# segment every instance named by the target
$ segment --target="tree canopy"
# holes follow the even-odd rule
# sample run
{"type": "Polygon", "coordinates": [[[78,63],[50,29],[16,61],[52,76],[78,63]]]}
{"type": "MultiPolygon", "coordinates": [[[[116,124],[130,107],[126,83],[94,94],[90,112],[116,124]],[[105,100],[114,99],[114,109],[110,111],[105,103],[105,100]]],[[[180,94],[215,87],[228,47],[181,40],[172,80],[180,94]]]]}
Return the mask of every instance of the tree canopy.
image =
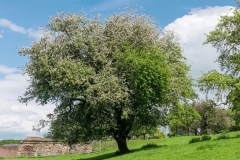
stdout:
{"type": "Polygon", "coordinates": [[[163,32],[155,23],[154,19],[149,16],[130,9],[130,10],[113,15],[104,21],[100,21],[99,15],[89,19],[85,14],[69,14],[61,13],[51,18],[48,24],[43,30],[43,37],[39,40],[34,41],[30,47],[23,48],[19,51],[20,55],[25,55],[29,57],[29,61],[23,68],[23,73],[29,76],[29,85],[24,95],[19,100],[24,103],[34,100],[39,104],[44,105],[48,103],[53,103],[57,105],[53,113],[48,114],[49,120],[44,120],[40,121],[40,126],[43,127],[48,123],[50,124],[50,131],[52,136],[70,144],[102,139],[108,136],[113,136],[117,143],[120,153],[125,153],[129,152],[127,145],[126,139],[131,130],[146,126],[156,127],[162,123],[167,111],[166,107],[179,101],[195,97],[192,87],[191,77],[187,76],[190,67],[186,65],[176,34],[171,31],[163,32]]]}
{"type": "Polygon", "coordinates": [[[223,104],[227,105],[233,109],[236,114],[239,114],[240,108],[239,109],[240,100],[239,96],[240,86],[240,76],[239,78],[240,70],[240,60],[239,62],[240,54],[239,50],[240,44],[239,46],[240,39],[239,34],[240,36],[240,30],[239,26],[240,22],[240,12],[238,8],[233,10],[233,15],[229,15],[221,16],[221,18],[215,29],[208,34],[207,33],[207,38],[205,44],[211,43],[214,48],[216,48],[219,53],[219,55],[216,61],[219,63],[222,73],[215,70],[209,71],[208,73],[204,73],[199,79],[199,85],[201,90],[207,92],[213,92],[217,98],[217,101],[223,104]]]}
{"type": "Polygon", "coordinates": [[[185,103],[186,104],[182,104],[178,103],[170,112],[168,116],[170,130],[174,132],[176,136],[178,134],[185,135],[189,135],[190,133],[191,132],[195,130],[199,127],[199,121],[201,120],[201,116],[199,114],[193,106],[185,103]]]}
{"type": "Polygon", "coordinates": [[[230,129],[231,126],[232,128],[232,123],[233,123],[230,116],[228,112],[229,111],[224,109],[217,106],[216,107],[216,103],[212,100],[207,100],[205,101],[197,101],[193,104],[197,111],[201,117],[201,119],[199,122],[199,124],[200,134],[209,133],[219,133],[222,131],[230,129]]]}

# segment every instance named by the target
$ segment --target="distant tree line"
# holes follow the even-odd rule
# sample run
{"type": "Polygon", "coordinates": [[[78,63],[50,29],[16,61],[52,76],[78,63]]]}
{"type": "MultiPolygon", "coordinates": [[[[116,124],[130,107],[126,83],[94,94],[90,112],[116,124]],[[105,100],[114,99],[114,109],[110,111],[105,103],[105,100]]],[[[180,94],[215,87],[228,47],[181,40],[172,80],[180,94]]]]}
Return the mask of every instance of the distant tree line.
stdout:
{"type": "Polygon", "coordinates": [[[192,105],[186,104],[179,104],[174,107],[171,109],[169,114],[168,115],[168,124],[170,128],[171,134],[170,132],[169,136],[184,135],[198,135],[218,133],[225,131],[230,131],[239,129],[238,125],[238,121],[234,113],[230,108],[217,106],[217,105],[214,101],[210,100],[200,100],[202,101],[197,101],[191,104],[192,105]]]}
{"type": "Polygon", "coordinates": [[[0,140],[0,146],[7,144],[19,144],[21,140],[9,139],[5,140],[0,140]]]}

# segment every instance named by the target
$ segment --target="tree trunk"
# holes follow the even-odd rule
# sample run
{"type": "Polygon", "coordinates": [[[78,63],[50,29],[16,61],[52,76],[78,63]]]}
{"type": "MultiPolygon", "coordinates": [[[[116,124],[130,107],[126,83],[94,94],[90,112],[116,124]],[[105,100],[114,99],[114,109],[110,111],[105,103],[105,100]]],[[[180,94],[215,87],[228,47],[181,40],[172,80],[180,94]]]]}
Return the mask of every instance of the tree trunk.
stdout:
{"type": "Polygon", "coordinates": [[[194,131],[194,135],[197,136],[198,134],[198,130],[196,128],[194,131]]]}
{"type": "Polygon", "coordinates": [[[204,134],[204,133],[208,126],[207,122],[204,122],[201,128],[201,135],[204,134]]]}
{"type": "Polygon", "coordinates": [[[188,135],[189,137],[190,131],[190,129],[188,127],[185,132],[187,137],[188,135]]]}
{"type": "Polygon", "coordinates": [[[114,134],[114,139],[116,140],[120,154],[125,154],[130,152],[130,151],[127,146],[126,137],[125,135],[119,133],[115,133],[117,134],[114,134]]]}

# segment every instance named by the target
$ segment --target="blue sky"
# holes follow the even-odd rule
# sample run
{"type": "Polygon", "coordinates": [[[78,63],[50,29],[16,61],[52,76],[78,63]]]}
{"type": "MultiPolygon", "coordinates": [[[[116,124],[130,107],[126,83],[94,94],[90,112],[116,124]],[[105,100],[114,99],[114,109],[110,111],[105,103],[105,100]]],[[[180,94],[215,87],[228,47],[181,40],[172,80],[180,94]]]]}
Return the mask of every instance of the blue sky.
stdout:
{"type": "Polygon", "coordinates": [[[27,136],[40,135],[46,131],[46,129],[40,134],[31,131],[33,125],[37,124],[39,119],[44,118],[46,114],[53,111],[54,105],[38,106],[33,102],[26,106],[17,102],[17,97],[23,94],[25,88],[28,84],[25,77],[21,75],[19,68],[27,62],[27,57],[22,57],[18,55],[17,49],[23,46],[30,46],[32,40],[40,36],[39,28],[46,25],[50,16],[54,16],[58,12],[76,12],[83,11],[89,15],[94,15],[98,13],[102,14],[102,20],[119,10],[122,10],[128,6],[134,7],[143,7],[144,13],[148,14],[155,18],[159,26],[166,30],[174,30],[180,37],[180,43],[188,60],[187,64],[192,65],[191,74],[195,79],[201,75],[201,71],[205,72],[211,69],[218,69],[218,65],[213,63],[217,55],[216,51],[209,45],[201,46],[205,38],[204,33],[211,31],[217,23],[220,15],[230,14],[233,12],[229,9],[236,6],[235,0],[182,0],[184,1],[174,0],[169,1],[163,0],[74,0],[65,1],[63,0],[12,0],[0,0],[0,99],[1,103],[0,108],[0,114],[1,118],[0,127],[0,139],[13,138],[19,138],[23,139],[27,136]]]}
{"type": "MultiPolygon", "coordinates": [[[[187,14],[194,8],[205,8],[208,6],[227,6],[225,5],[234,6],[236,1],[232,0],[200,0],[185,0],[180,2],[179,0],[173,0],[169,1],[163,0],[150,0],[146,1],[142,0],[85,0],[72,0],[68,1],[60,0],[39,0],[41,1],[25,0],[20,1],[16,0],[0,0],[0,18],[6,19],[16,25],[25,29],[31,29],[35,31],[41,26],[45,26],[48,21],[48,17],[51,16],[56,15],[56,12],[77,12],[82,10],[89,15],[93,15],[97,12],[102,14],[104,18],[119,10],[117,9],[122,9],[129,5],[134,7],[139,6],[143,7],[145,13],[155,17],[160,26],[163,28],[167,25],[172,22],[176,19],[181,17],[187,14]]],[[[0,63],[6,65],[10,67],[18,67],[24,64],[27,59],[23,57],[19,57],[16,49],[23,45],[29,45],[30,41],[33,37],[28,34],[23,34],[14,32],[10,29],[5,26],[0,26],[0,34],[4,37],[0,39],[0,63]]]]}

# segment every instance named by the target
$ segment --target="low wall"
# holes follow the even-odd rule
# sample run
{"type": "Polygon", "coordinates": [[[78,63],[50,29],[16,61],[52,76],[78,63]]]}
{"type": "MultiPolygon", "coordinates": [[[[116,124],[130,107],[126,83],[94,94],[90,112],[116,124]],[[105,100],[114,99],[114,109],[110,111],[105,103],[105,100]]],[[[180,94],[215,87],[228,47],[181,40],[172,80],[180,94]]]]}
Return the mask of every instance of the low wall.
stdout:
{"type": "Polygon", "coordinates": [[[27,157],[32,156],[36,157],[41,156],[53,156],[65,154],[87,153],[93,152],[93,148],[91,144],[77,144],[70,146],[64,144],[54,140],[45,138],[37,137],[27,137],[26,139],[20,142],[20,144],[15,144],[11,145],[11,144],[4,146],[0,146],[0,158],[5,158],[16,157],[25,156],[27,157]]]}
{"type": "Polygon", "coordinates": [[[11,158],[16,157],[18,150],[18,146],[0,146],[0,158],[11,158]]]}
{"type": "Polygon", "coordinates": [[[42,138],[38,137],[27,137],[24,141],[23,140],[18,148],[17,156],[36,156],[34,157],[41,156],[49,156],[65,154],[84,153],[88,153],[92,152],[92,145],[90,144],[80,144],[72,145],[71,147],[69,146],[53,140],[51,139],[42,138]]]}

